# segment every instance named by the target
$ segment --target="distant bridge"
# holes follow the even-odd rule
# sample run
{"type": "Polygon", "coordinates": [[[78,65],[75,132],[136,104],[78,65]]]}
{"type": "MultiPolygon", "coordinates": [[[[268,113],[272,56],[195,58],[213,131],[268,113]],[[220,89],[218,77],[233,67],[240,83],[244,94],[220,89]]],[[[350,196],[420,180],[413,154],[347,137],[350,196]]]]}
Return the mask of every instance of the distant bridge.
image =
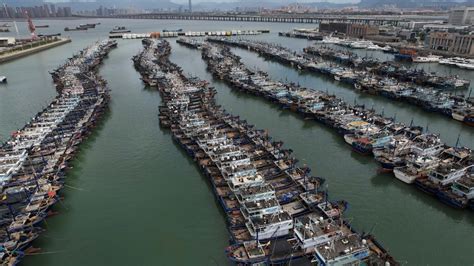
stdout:
{"type": "Polygon", "coordinates": [[[106,17],[109,18],[137,19],[177,20],[200,20],[223,21],[254,22],[296,23],[310,23],[333,22],[339,22],[365,24],[376,25],[397,25],[401,22],[407,22],[413,20],[424,20],[428,21],[437,20],[446,20],[446,16],[418,16],[386,15],[349,15],[345,16],[312,14],[275,14],[269,15],[265,14],[257,15],[226,14],[206,13],[148,13],[144,14],[137,14],[117,15],[106,17]]]}

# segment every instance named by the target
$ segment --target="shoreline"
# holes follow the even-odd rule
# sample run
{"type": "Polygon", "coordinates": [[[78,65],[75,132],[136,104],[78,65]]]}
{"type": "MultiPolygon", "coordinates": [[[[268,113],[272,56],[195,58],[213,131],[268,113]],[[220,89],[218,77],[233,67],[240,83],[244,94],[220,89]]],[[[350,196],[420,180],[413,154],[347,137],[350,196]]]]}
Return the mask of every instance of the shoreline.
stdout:
{"type": "Polygon", "coordinates": [[[0,64],[15,60],[33,54],[46,50],[71,42],[72,40],[69,38],[61,38],[57,41],[50,43],[27,49],[14,52],[5,54],[0,56],[0,64]]]}

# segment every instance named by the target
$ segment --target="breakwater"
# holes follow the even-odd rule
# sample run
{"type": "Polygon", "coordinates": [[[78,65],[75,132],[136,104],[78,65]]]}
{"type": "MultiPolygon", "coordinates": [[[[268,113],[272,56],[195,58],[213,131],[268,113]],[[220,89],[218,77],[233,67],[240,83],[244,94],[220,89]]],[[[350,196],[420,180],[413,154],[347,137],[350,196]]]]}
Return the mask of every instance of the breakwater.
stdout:
{"type": "Polygon", "coordinates": [[[17,59],[33,54],[39,52],[59,46],[67,43],[71,42],[71,39],[67,38],[62,38],[49,42],[44,43],[46,44],[41,44],[37,46],[32,45],[31,47],[25,47],[19,50],[8,50],[1,54],[0,57],[0,63],[3,63],[17,59]]]}

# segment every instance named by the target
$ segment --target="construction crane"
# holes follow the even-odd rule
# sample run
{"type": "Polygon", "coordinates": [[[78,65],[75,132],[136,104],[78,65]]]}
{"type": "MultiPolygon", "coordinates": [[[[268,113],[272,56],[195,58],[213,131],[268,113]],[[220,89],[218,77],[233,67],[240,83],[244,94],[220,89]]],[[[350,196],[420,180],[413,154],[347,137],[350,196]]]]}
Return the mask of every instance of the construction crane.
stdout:
{"type": "Polygon", "coordinates": [[[29,15],[27,11],[24,11],[25,16],[27,17],[28,23],[28,28],[31,34],[31,39],[34,40],[38,39],[38,38],[36,34],[36,28],[32,21],[30,16],[29,15]]]}

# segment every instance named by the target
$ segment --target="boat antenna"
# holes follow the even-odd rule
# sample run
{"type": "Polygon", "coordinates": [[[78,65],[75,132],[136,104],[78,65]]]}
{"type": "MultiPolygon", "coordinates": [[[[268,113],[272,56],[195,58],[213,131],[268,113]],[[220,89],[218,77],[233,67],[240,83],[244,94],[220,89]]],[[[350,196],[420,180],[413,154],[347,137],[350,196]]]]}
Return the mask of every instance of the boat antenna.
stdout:
{"type": "Polygon", "coordinates": [[[473,88],[470,88],[469,93],[467,98],[470,98],[471,97],[472,89],[473,88]]]}
{"type": "Polygon", "coordinates": [[[429,133],[429,122],[427,122],[426,129],[426,133],[429,133]]]}
{"type": "Polygon", "coordinates": [[[274,254],[276,246],[276,233],[280,228],[281,226],[279,225],[275,230],[272,235],[270,239],[270,242],[272,237],[275,240],[274,243],[272,250],[272,255],[274,254]]]}
{"type": "Polygon", "coordinates": [[[414,126],[413,125],[414,120],[412,116],[412,118],[410,123],[410,127],[414,126]]]}
{"type": "Polygon", "coordinates": [[[459,133],[456,141],[455,147],[458,147],[460,141],[460,137],[461,133],[459,133]]]}
{"type": "Polygon", "coordinates": [[[326,184],[325,195],[325,207],[327,207],[328,203],[328,184],[326,184]]]}
{"type": "Polygon", "coordinates": [[[395,122],[397,117],[397,113],[395,111],[393,118],[394,123],[395,122]]]}
{"type": "Polygon", "coordinates": [[[367,234],[367,235],[371,235],[371,234],[374,230],[377,225],[377,223],[375,223],[371,228],[367,234]]]}
{"type": "Polygon", "coordinates": [[[258,226],[256,229],[256,244],[258,247],[259,241],[258,243],[259,231],[258,226]]]}

